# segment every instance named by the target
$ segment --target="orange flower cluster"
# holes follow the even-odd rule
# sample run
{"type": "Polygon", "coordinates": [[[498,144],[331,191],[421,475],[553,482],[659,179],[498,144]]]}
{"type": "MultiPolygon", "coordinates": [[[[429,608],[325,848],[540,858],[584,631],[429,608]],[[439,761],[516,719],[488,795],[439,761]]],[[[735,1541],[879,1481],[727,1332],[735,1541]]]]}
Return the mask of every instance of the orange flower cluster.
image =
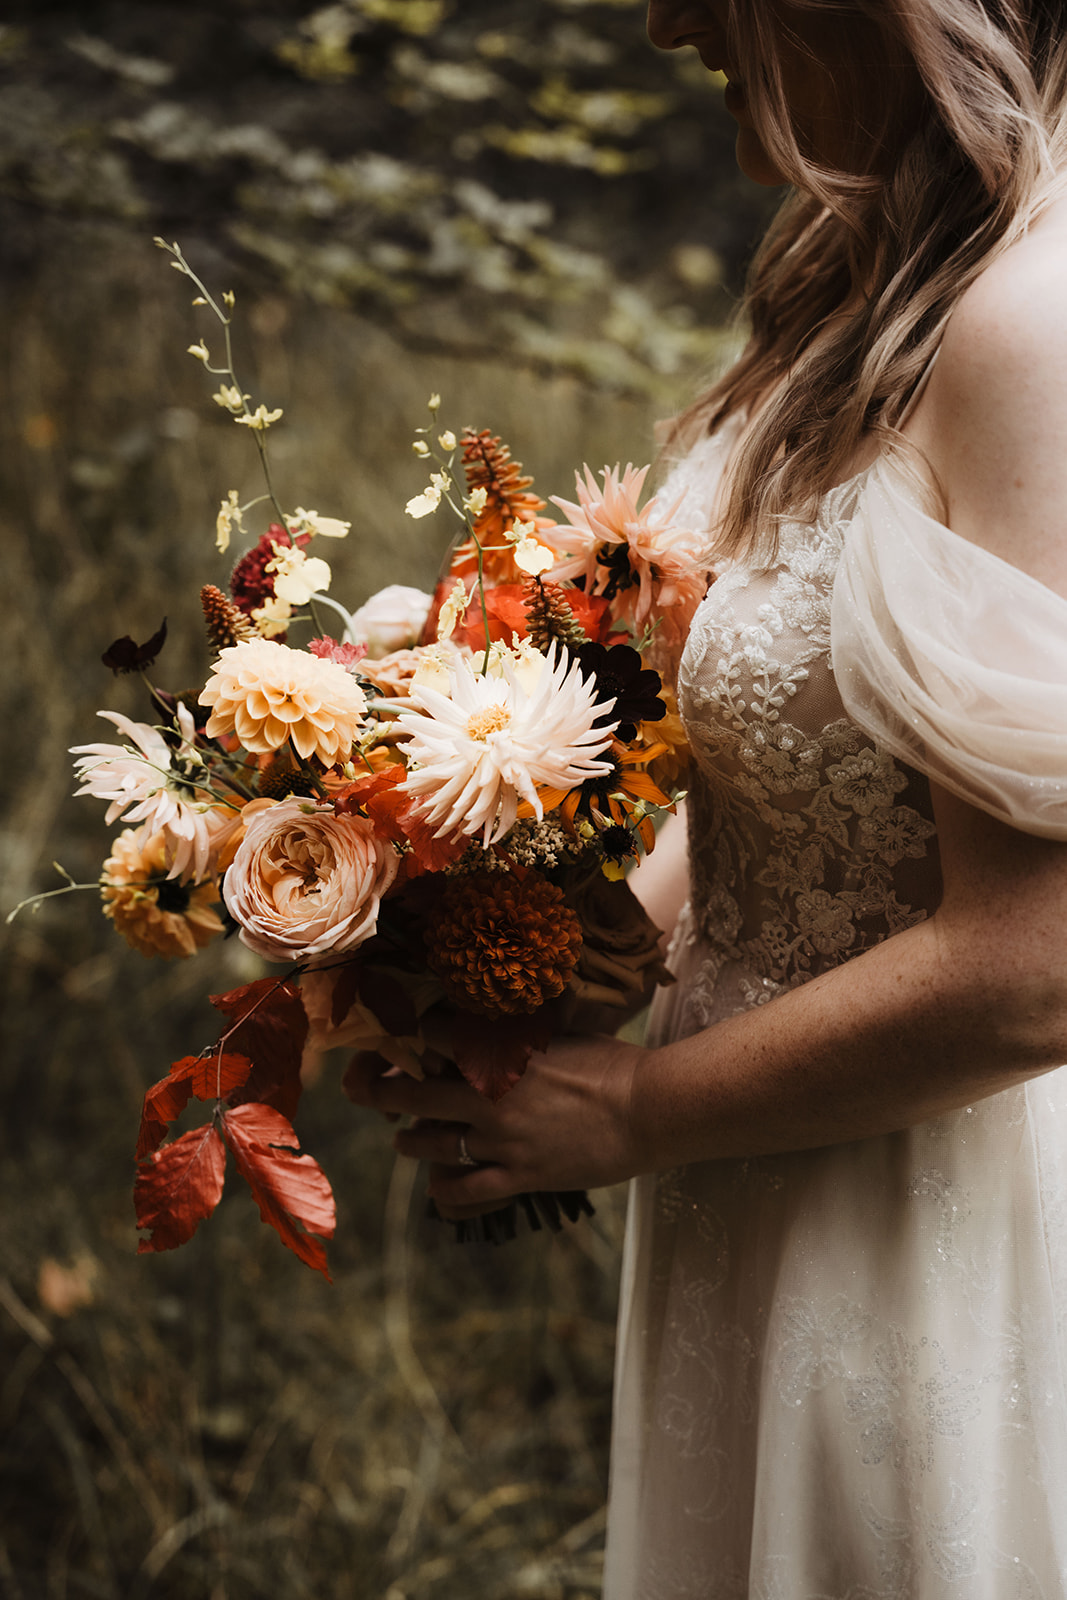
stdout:
{"type": "Polygon", "coordinates": [[[506,533],[518,522],[533,523],[538,526],[553,526],[552,520],[540,517],[547,503],[529,490],[534,479],[522,473],[522,464],[512,459],[510,448],[486,429],[479,432],[467,427],[462,437],[462,455],[469,492],[482,487],[487,491],[487,502],[475,525],[475,531],[480,542],[497,544],[503,541],[506,533]]]}
{"type": "MultiPolygon", "coordinates": [[[[523,474],[521,463],[512,459],[510,448],[488,430],[466,429],[460,445],[468,494],[481,487],[487,491],[486,505],[474,522],[475,535],[483,547],[483,572],[486,583],[495,586],[520,586],[526,577],[517,566],[506,533],[518,523],[530,523],[539,529],[555,526],[553,520],[540,515],[547,503],[531,491],[532,477],[523,474]]],[[[438,583],[420,640],[424,645],[436,641],[438,618],[444,597],[459,577],[469,586],[478,575],[478,554],[474,539],[466,539],[454,549],[446,573],[438,583]]],[[[517,626],[523,631],[520,589],[514,588],[513,616],[497,630],[497,636],[506,639],[517,626]]],[[[474,648],[484,644],[484,630],[481,639],[463,637],[460,641],[474,648]]],[[[471,615],[481,609],[472,604],[471,615]]]]}
{"type": "Polygon", "coordinates": [[[487,1015],[529,1013],[561,993],[578,960],[582,943],[580,920],[565,901],[562,891],[535,873],[475,873],[452,880],[428,921],[425,935],[428,964],[443,982],[448,997],[461,1008],[487,1015]]]}

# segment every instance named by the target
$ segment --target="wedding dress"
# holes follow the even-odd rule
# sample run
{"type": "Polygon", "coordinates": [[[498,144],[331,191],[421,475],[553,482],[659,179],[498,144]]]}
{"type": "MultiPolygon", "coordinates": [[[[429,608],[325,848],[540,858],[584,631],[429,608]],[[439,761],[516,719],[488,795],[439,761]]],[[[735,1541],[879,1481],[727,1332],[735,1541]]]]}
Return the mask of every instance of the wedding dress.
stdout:
{"type": "MultiPolygon", "coordinates": [[[[881,1137],[772,1157],[711,1162],[645,1177],[632,1184],[623,1278],[605,1600],[1064,1600],[1067,1580],[1067,1067],[922,1125],[881,1137]]],[[[688,795],[691,891],[671,948],[677,983],[656,1001],[652,1043],[683,1037],[775,997],[928,916],[939,902],[940,876],[928,777],[1032,833],[1067,839],[1067,602],[1007,563],[971,545],[927,516],[885,458],[825,496],[813,525],[786,523],[773,570],[728,565],[697,612],[682,665],[678,695],[696,758],[688,795]]],[[[700,444],[671,480],[685,525],[709,525],[732,430],[700,444]]]]}

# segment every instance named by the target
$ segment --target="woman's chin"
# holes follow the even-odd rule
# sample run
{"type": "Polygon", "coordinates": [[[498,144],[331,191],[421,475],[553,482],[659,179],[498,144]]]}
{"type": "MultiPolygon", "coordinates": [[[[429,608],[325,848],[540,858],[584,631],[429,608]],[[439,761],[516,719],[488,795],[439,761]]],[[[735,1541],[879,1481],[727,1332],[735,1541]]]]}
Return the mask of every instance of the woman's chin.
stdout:
{"type": "Polygon", "coordinates": [[[768,187],[779,186],[789,181],[778,169],[754,129],[741,125],[738,130],[735,151],[737,165],[744,175],[757,184],[768,187]]]}

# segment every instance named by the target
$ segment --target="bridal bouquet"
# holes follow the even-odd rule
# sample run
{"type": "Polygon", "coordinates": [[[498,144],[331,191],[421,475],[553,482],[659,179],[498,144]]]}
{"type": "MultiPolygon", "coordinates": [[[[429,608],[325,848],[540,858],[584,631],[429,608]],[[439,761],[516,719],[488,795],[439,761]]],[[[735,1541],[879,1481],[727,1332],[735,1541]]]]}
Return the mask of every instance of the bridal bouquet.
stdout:
{"type": "MultiPolygon", "coordinates": [[[[446,509],[458,533],[434,595],[390,585],[352,615],[328,593],[331,573],[319,550],[349,533],[349,523],[277,500],[266,441],[282,412],[253,404],[236,377],[230,339],[232,296],[213,299],[176,246],[157,240],[221,326],[226,351],[216,365],[203,339],[190,351],[220,383],[213,400],[249,432],[262,457],[267,492],[244,506],[232,490],[219,507],[215,540],[223,550],[262,506],[268,526],[235,563],[228,592],[205,586],[200,597],[214,661],[203,687],[177,697],[148,680],[167,630],[142,644],[120,639],[103,658],[116,671],[141,671],[153,709],[144,723],[104,710],[121,739],[76,747],[80,792],[108,802],[107,823],[122,822],[99,878],[105,916],[145,956],[186,957],[230,932],[280,972],[211,999],[224,1020],[220,1039],[178,1061],[146,1094],[137,1150],[136,1205],[142,1252],[182,1245],[219,1202],[228,1148],[267,1221],[305,1262],[323,1272],[335,1215],[329,1183],[292,1128],[304,1071],[329,1046],[376,1051],[400,1070],[422,1073],[427,1012],[445,1006],[452,1021],[454,1068],[490,1098],[506,1093],[572,1006],[585,1001],[627,1014],[670,978],[658,959],[657,934],[625,884],[626,866],[655,845],[654,816],[679,799],[686,754],[672,690],[686,627],[707,586],[699,539],[656,497],[639,506],[646,470],[585,471],[554,519],[502,442],[487,432],[442,429],[436,395],[413,443],[429,481],[405,508],[413,519],[446,509]],[[171,1128],[193,1098],[213,1104],[209,1121],[171,1138],[171,1128]]],[[[585,1209],[584,1195],[523,1197],[533,1225],[585,1209]]],[[[514,1231],[508,1218],[482,1221],[482,1238],[514,1231]]]]}

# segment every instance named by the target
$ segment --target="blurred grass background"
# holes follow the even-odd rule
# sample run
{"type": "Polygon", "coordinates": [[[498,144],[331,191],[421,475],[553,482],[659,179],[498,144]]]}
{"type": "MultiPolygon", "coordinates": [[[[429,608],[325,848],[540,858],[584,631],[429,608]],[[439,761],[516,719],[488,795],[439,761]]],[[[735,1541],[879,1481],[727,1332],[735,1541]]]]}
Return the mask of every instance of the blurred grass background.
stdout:
{"type": "MultiPolygon", "coordinates": [[[[69,746],[107,736],[97,708],[147,715],[140,683],[111,677],[98,657],[117,634],[146,638],[167,614],[171,635],[154,677],[174,690],[202,681],[209,663],[196,592],[229,572],[213,545],[214,511],[228,488],[259,492],[252,441],[210,402],[210,384],[185,347],[212,328],[150,236],[176,237],[213,289],[236,289],[238,371],[254,397],[287,412],[270,441],[281,500],[352,520],[349,540],[329,549],[335,595],[352,609],[386,581],[430,586],[452,529],[403,517],[424,475],[407,448],[431,390],[442,393],[441,425],[490,427],[508,440],[543,494],[568,493],[577,464],[649,459],[652,420],[684,400],[725,346],[720,328],[761,203],[737,188],[720,111],[703,84],[648,48],[632,0],[438,4],[438,0],[352,0],[333,6],[230,0],[230,4],[15,6],[0,30],[0,537],[4,582],[3,909],[58,882],[50,862],[91,883],[107,850],[100,806],[71,798],[69,746]],[[624,84],[630,110],[603,101],[624,84]]],[[[49,901],[5,930],[0,1189],[0,1597],[138,1597],[571,1600],[598,1594],[622,1196],[598,1195],[597,1218],[556,1238],[526,1235],[508,1249],[461,1248],[425,1214],[417,1174],[393,1167],[387,1131],[341,1098],[338,1060],[302,1102],[298,1130],[333,1182],[340,1212],[329,1286],[286,1253],[237,1184],[183,1252],[137,1258],[131,1199],[133,1146],[143,1089],[217,1030],[205,997],[259,971],[236,942],[176,965],[148,964],[114,937],[94,891],[49,901]]]]}

